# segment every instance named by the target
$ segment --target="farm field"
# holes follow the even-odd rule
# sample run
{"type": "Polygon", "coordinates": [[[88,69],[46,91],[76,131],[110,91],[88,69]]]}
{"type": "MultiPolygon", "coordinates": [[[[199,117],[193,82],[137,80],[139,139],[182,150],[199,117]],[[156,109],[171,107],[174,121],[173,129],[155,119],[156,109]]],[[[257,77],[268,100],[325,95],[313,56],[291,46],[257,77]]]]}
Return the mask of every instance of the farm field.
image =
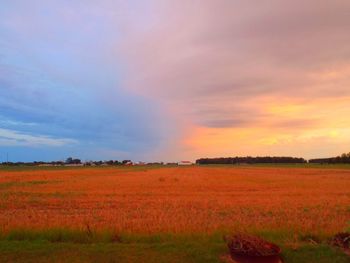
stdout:
{"type": "Polygon", "coordinates": [[[222,236],[227,233],[246,232],[261,236],[280,245],[286,262],[349,262],[349,258],[343,251],[330,247],[327,241],[333,234],[350,229],[350,170],[346,166],[326,168],[315,166],[308,167],[298,166],[232,166],[154,167],[134,167],[74,168],[0,169],[0,262],[224,262],[227,251],[222,236]]]}

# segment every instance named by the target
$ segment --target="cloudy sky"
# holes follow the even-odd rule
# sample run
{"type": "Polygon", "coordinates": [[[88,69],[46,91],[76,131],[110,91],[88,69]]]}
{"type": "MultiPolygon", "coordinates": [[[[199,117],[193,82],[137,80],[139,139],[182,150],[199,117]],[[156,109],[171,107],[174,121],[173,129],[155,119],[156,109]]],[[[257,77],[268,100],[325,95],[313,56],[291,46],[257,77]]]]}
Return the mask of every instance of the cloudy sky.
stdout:
{"type": "Polygon", "coordinates": [[[122,1],[56,0],[2,0],[0,6],[0,161],[4,161],[7,151],[12,161],[57,160],[72,156],[84,159],[122,159],[168,161],[202,157],[248,155],[285,155],[309,158],[331,156],[350,151],[350,0],[191,0],[187,1],[169,0],[122,1]]]}

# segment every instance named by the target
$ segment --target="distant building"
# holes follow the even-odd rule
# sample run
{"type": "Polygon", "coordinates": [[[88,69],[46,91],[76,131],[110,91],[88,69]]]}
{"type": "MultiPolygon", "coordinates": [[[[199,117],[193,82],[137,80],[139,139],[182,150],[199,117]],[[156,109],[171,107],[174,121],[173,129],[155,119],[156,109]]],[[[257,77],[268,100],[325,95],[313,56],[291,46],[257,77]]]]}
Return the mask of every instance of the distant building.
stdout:
{"type": "Polygon", "coordinates": [[[193,163],[189,161],[182,161],[178,162],[178,165],[181,166],[188,166],[193,165],[193,163]]]}

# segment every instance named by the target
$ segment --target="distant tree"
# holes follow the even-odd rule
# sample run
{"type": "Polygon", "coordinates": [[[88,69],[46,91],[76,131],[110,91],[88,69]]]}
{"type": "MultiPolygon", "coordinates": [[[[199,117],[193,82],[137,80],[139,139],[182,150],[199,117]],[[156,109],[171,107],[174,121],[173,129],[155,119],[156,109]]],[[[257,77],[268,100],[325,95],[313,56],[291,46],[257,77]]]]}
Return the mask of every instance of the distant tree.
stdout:
{"type": "Polygon", "coordinates": [[[66,159],[65,163],[68,164],[81,164],[81,160],[79,159],[74,159],[71,157],[70,157],[66,159]]]}
{"type": "Polygon", "coordinates": [[[72,162],[72,164],[81,164],[81,160],[79,159],[73,159],[72,162]]]}
{"type": "Polygon", "coordinates": [[[94,164],[98,166],[102,165],[104,163],[101,161],[95,161],[94,164]]]}
{"type": "Polygon", "coordinates": [[[114,163],[114,161],[113,160],[110,160],[105,162],[107,165],[113,165],[114,163]]]}

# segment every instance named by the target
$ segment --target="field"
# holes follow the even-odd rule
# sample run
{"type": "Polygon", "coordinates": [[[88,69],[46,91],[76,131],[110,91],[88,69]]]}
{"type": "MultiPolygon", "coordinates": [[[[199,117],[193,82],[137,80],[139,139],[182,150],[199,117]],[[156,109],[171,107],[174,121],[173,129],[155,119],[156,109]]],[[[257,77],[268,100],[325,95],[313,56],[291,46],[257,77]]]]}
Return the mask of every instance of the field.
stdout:
{"type": "Polygon", "coordinates": [[[264,237],[281,245],[285,262],[350,262],[348,257],[341,250],[330,247],[327,241],[333,234],[350,229],[350,168],[345,166],[327,168],[315,166],[232,166],[160,167],[134,167],[74,168],[24,168],[10,169],[0,168],[0,262],[222,262],[227,252],[222,237],[224,233],[247,232],[264,237]]]}

